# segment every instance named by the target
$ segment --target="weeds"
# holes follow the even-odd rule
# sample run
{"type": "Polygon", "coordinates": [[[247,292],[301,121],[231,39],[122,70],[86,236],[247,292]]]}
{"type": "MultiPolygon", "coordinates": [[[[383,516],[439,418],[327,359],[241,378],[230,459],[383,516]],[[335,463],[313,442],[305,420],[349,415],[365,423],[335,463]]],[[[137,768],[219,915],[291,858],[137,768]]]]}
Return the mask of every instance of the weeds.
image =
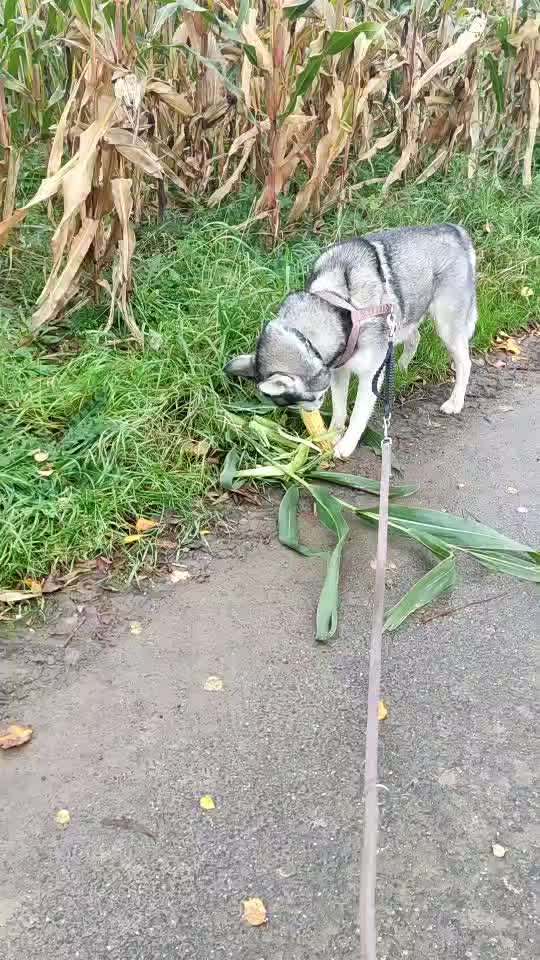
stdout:
{"type": "MultiPolygon", "coordinates": [[[[254,405],[251,389],[229,384],[222,371],[229,356],[252,348],[254,338],[288,291],[300,287],[317,252],[331,241],[376,227],[455,220],[469,228],[479,251],[479,325],[474,345],[484,350],[501,329],[508,333],[525,328],[537,315],[540,200],[538,192],[524,195],[514,183],[477,177],[469,185],[459,164],[449,177],[398,190],[390,202],[372,192],[329,219],[317,235],[307,229],[269,253],[255,227],[243,228],[254,196],[249,190],[218,213],[203,210],[195,220],[167,219],[160,227],[140,229],[134,264],[133,314],[150,348],[141,354],[119,326],[103,332],[105,308],[87,302],[66,316],[60,329],[43,333],[39,343],[24,345],[28,314],[47,270],[48,223],[35,215],[24,224],[11,259],[2,260],[0,316],[0,566],[2,587],[99,554],[123,550],[133,570],[156,559],[159,533],[127,546],[123,542],[136,516],[163,518],[174,523],[179,545],[198,536],[213,510],[205,495],[217,481],[219,461],[234,440],[224,415],[227,408],[254,405]],[[42,477],[32,451],[47,451],[53,473],[42,477]],[[535,289],[535,297],[521,295],[524,285],[535,289]],[[193,441],[206,443],[194,454],[193,441]]],[[[398,383],[404,391],[417,381],[442,379],[448,372],[448,357],[442,344],[427,330],[415,361],[398,383]]],[[[294,432],[300,427],[293,414],[272,416],[294,432]]]]}

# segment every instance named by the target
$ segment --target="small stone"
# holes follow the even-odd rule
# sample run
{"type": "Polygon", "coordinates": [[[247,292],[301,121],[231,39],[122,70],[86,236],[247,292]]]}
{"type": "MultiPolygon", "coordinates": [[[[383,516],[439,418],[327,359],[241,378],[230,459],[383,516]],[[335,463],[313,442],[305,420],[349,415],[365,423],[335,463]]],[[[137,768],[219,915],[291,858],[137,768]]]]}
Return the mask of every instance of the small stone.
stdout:
{"type": "Polygon", "coordinates": [[[189,571],[185,569],[174,569],[170,575],[170,581],[175,584],[189,579],[190,575],[189,571]]]}
{"type": "Polygon", "coordinates": [[[529,509],[523,506],[521,506],[517,508],[517,512],[521,514],[527,514],[529,509]]]}
{"type": "Polygon", "coordinates": [[[492,849],[493,855],[497,858],[501,859],[505,856],[507,851],[505,847],[498,843],[492,843],[492,849]]]}

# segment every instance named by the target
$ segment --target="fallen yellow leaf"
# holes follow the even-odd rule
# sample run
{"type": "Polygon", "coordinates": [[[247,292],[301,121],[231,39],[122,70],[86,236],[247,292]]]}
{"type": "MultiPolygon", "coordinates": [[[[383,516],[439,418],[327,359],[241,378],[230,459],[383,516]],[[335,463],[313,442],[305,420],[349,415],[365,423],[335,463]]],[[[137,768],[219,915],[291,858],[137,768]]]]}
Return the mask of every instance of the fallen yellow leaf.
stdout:
{"type": "Polygon", "coordinates": [[[39,463],[45,462],[49,456],[49,452],[38,449],[33,452],[33,457],[36,462],[39,463]]]}
{"type": "Polygon", "coordinates": [[[142,631],[142,627],[139,621],[133,621],[130,625],[130,632],[135,635],[140,635],[142,631]]]}
{"type": "Polygon", "coordinates": [[[528,299],[534,295],[534,292],[532,288],[528,286],[525,286],[521,288],[520,292],[521,296],[527,299],[528,299]]]}
{"type": "Polygon", "coordinates": [[[64,829],[69,825],[71,819],[69,811],[65,809],[60,809],[55,816],[55,822],[59,828],[64,829]]]}
{"type": "Polygon", "coordinates": [[[23,745],[31,739],[34,729],[30,726],[15,724],[9,724],[6,729],[0,731],[0,749],[6,750],[23,745]]]}
{"type": "Polygon", "coordinates": [[[244,917],[247,923],[253,926],[259,926],[268,922],[266,907],[260,898],[255,897],[243,901],[244,917]]]}
{"type": "Polygon", "coordinates": [[[24,585],[30,589],[32,593],[39,594],[42,592],[42,582],[38,581],[31,578],[24,579],[24,585]]]}
{"type": "Polygon", "coordinates": [[[378,720],[381,721],[385,720],[388,716],[388,709],[383,700],[380,700],[378,704],[378,720]]]}
{"type": "Polygon", "coordinates": [[[200,798],[199,804],[201,808],[206,811],[210,811],[215,809],[216,805],[214,800],[211,795],[205,795],[200,798]]]}
{"type": "Polygon", "coordinates": [[[141,517],[137,519],[135,526],[137,533],[141,534],[151,530],[157,527],[158,525],[157,521],[152,520],[141,517]]]}
{"type": "Polygon", "coordinates": [[[124,544],[129,544],[140,541],[140,540],[144,538],[142,534],[133,534],[125,537],[123,541],[124,544]]]}
{"type": "Polygon", "coordinates": [[[521,348],[517,341],[512,337],[508,337],[498,344],[498,349],[499,349],[513,355],[518,356],[521,354],[521,348]]]}
{"type": "Polygon", "coordinates": [[[205,691],[219,691],[223,689],[223,682],[222,678],[215,676],[209,676],[205,682],[204,687],[205,691]]]}

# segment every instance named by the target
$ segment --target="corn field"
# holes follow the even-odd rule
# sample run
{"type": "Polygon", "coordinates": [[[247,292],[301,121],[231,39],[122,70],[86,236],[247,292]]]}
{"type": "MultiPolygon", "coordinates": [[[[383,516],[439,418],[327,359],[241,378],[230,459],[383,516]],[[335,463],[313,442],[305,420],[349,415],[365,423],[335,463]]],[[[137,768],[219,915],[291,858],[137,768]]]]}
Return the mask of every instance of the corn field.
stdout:
{"type": "Polygon", "coordinates": [[[118,311],[137,342],[143,342],[130,308],[135,225],[143,219],[162,217],[165,206],[218,205],[247,179],[256,184],[259,193],[251,215],[264,223],[272,241],[306,215],[313,223],[331,207],[345,204],[376,181],[384,193],[404,178],[420,182],[445,169],[457,151],[468,152],[468,174],[472,179],[480,164],[521,177],[525,188],[532,186],[534,149],[539,125],[540,15],[532,2],[520,5],[519,0],[483,0],[475,9],[458,0],[377,3],[342,0],[178,0],[163,4],[140,0],[6,0],[1,3],[0,66],[0,244],[9,244],[11,232],[35,205],[44,204],[55,227],[52,243],[52,268],[30,323],[34,332],[58,318],[85,281],[110,302],[109,326],[118,311]],[[34,197],[24,207],[16,208],[16,189],[23,151],[39,140],[48,142],[48,172],[34,197]],[[374,158],[385,153],[390,159],[385,177],[375,178],[374,158]]]}

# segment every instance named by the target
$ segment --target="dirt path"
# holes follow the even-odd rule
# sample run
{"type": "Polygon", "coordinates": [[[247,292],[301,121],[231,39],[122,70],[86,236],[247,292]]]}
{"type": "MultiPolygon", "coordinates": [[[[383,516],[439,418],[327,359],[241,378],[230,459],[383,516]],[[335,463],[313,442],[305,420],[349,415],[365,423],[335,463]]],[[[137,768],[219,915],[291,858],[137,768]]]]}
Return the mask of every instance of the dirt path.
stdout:
{"type": "MultiPolygon", "coordinates": [[[[32,722],[37,733],[29,746],[0,757],[1,786],[0,955],[8,960],[226,960],[346,960],[358,957],[356,922],[365,692],[374,545],[371,534],[358,527],[346,553],[340,635],[329,649],[313,643],[313,615],[320,584],[319,563],[287,552],[274,541],[275,511],[271,508],[242,516],[243,542],[215,540],[210,555],[192,554],[191,579],[174,587],[157,585],[145,595],[96,597],[92,584],[62,596],[57,620],[44,631],[3,631],[0,676],[4,715],[32,722]],[[271,920],[265,928],[248,928],[241,919],[241,900],[251,896],[263,897],[271,920]],[[69,808],[72,823],[62,832],[55,826],[54,813],[69,808]],[[216,811],[204,814],[198,799],[207,792],[216,799],[216,811]],[[223,678],[222,691],[204,690],[209,675],[223,678]]],[[[414,622],[385,642],[384,690],[391,712],[383,728],[379,907],[380,959],[529,960],[533,957],[534,788],[535,784],[533,659],[537,652],[538,594],[534,585],[495,577],[465,563],[460,588],[437,608],[503,595],[440,618],[414,622]],[[491,854],[495,839],[508,849],[502,860],[491,854]]],[[[539,541],[538,458],[540,384],[537,339],[519,369],[475,368],[466,416],[449,421],[436,413],[442,393],[437,388],[405,404],[395,420],[399,461],[408,479],[420,482],[422,504],[469,514],[529,543],[539,541]]],[[[397,597],[422,570],[424,559],[408,547],[392,546],[391,598],[397,597]]],[[[375,476],[376,459],[365,451],[358,468],[375,476]]]]}

